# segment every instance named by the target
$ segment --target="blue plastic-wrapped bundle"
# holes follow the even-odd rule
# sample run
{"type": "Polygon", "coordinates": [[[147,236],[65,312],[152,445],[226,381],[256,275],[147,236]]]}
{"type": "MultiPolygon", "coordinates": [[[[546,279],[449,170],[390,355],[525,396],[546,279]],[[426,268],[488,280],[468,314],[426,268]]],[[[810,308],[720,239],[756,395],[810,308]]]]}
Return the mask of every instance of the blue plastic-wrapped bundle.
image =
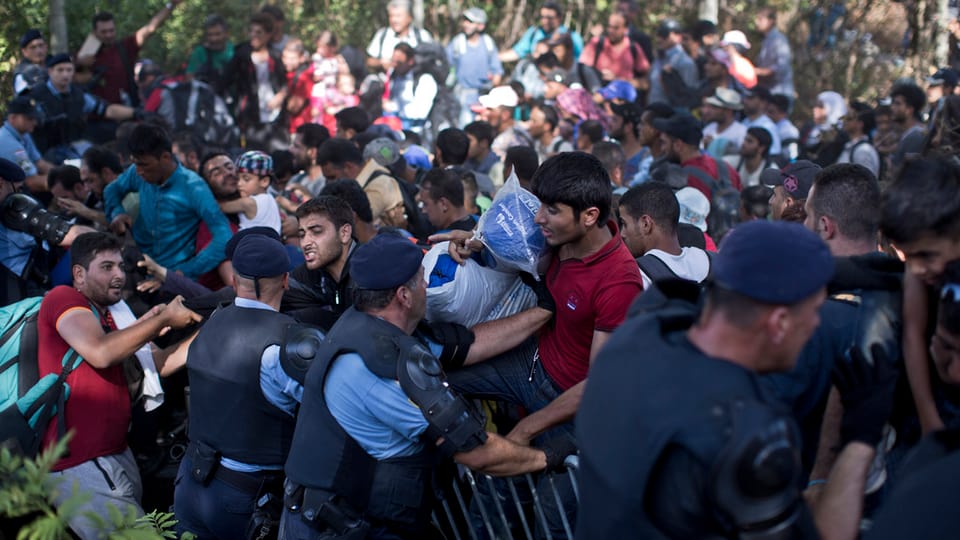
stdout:
{"type": "Polygon", "coordinates": [[[477,237],[486,247],[493,260],[487,259],[489,267],[502,271],[525,271],[535,275],[539,258],[545,247],[545,240],[541,230],[534,220],[541,203],[533,194],[521,187],[516,175],[512,173],[504,185],[497,193],[490,207],[480,218],[477,229],[478,233],[477,237]]]}

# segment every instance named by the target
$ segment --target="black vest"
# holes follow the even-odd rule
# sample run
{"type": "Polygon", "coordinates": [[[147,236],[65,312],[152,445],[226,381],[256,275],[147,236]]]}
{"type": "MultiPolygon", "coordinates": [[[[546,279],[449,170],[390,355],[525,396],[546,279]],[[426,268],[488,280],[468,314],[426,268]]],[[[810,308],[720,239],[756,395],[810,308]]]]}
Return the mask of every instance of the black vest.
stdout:
{"type": "Polygon", "coordinates": [[[429,522],[429,492],[427,488],[433,469],[433,453],[428,449],[414,456],[377,461],[346,433],[327,408],[323,391],[326,378],[335,357],[351,352],[361,355],[368,370],[383,378],[397,379],[397,366],[401,348],[415,345],[416,340],[391,324],[350,307],[331,329],[306,376],[303,397],[293,441],[285,469],[288,480],[310,489],[324,491],[342,496],[350,506],[371,521],[387,525],[390,529],[403,535],[414,533],[429,522]]]}
{"type": "Polygon", "coordinates": [[[286,325],[294,323],[293,319],[277,312],[260,309],[243,308],[232,304],[213,313],[189,348],[187,366],[191,390],[189,435],[191,440],[206,442],[226,457],[245,463],[263,465],[283,465],[289,448],[295,423],[293,418],[270,403],[263,395],[260,384],[261,355],[268,346],[280,343],[286,325]]]}
{"type": "Polygon", "coordinates": [[[52,92],[47,84],[40,84],[31,91],[31,95],[36,101],[42,113],[42,121],[33,132],[32,137],[39,152],[43,153],[53,147],[70,143],[82,139],[86,126],[86,115],[84,111],[84,92],[75,85],[71,84],[69,93],[62,97],[52,92]]]}
{"type": "Polygon", "coordinates": [[[654,470],[666,447],[672,444],[682,446],[700,461],[709,465],[715,461],[726,439],[723,425],[711,423],[711,409],[734,400],[763,401],[755,374],[732,363],[707,357],[685,340],[685,333],[695,320],[695,307],[675,300],[651,307],[648,311],[637,314],[638,306],[653,299],[653,288],[639,297],[623,325],[614,332],[593,366],[577,418],[577,436],[580,446],[580,482],[581,506],[578,512],[577,538],[614,538],[629,537],[658,539],[666,537],[645,510],[645,497],[654,470]]]}

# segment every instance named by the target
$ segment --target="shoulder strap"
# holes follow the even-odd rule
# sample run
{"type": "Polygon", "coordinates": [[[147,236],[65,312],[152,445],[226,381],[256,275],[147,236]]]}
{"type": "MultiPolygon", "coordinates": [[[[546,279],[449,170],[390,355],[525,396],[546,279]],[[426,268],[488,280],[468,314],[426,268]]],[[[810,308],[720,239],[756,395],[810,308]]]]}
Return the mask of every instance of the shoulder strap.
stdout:
{"type": "Polygon", "coordinates": [[[378,57],[381,58],[383,57],[383,48],[385,41],[387,33],[389,29],[388,27],[383,27],[380,32],[379,47],[378,57]]]}
{"type": "Polygon", "coordinates": [[[595,53],[592,65],[593,68],[596,69],[599,58],[605,44],[605,36],[601,35],[598,40],[597,44],[595,48],[595,53]]]}
{"type": "MultiPolygon", "coordinates": [[[[689,176],[692,175],[708,186],[712,192],[719,188],[719,185],[716,179],[712,177],[704,170],[698,167],[687,165],[681,170],[689,176]]],[[[719,163],[718,165],[718,171],[719,169],[719,163]]]]}
{"type": "Polygon", "coordinates": [[[491,54],[496,54],[497,51],[495,42],[494,42],[492,37],[488,34],[484,33],[481,38],[484,44],[485,49],[488,55],[491,54]]]}
{"type": "Polygon", "coordinates": [[[721,188],[723,187],[727,187],[731,185],[729,171],[727,163],[721,159],[716,159],[715,161],[717,165],[718,175],[718,180],[721,188]]]}
{"type": "Polygon", "coordinates": [[[666,279],[679,279],[679,277],[668,265],[655,255],[648,253],[636,259],[636,261],[641,271],[653,282],[657,282],[666,279]]]}

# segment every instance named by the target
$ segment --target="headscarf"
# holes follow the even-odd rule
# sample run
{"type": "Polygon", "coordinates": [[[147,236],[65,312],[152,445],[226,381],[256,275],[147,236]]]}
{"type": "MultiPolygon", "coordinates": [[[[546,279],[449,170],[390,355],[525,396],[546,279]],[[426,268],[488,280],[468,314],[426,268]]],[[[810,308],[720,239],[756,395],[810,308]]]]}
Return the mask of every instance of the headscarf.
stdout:
{"type": "Polygon", "coordinates": [[[605,113],[595,104],[590,93],[586,90],[582,88],[571,88],[560,94],[556,99],[557,106],[561,111],[578,117],[581,121],[588,120],[598,120],[603,126],[605,131],[609,130],[609,119],[605,113]]]}

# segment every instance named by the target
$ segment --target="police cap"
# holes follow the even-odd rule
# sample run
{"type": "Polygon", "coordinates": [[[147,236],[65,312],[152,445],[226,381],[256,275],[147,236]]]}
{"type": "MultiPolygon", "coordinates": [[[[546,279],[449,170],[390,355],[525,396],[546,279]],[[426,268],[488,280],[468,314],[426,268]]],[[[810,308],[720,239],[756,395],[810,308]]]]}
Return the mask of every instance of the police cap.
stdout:
{"type": "Polygon", "coordinates": [[[821,239],[801,225],[792,222],[756,220],[738,225],[724,238],[713,266],[713,281],[715,285],[736,292],[761,303],[776,305],[793,305],[811,296],[826,285],[834,273],[834,260],[827,246],[821,239]]]}
{"type": "Polygon", "coordinates": [[[250,234],[240,240],[233,254],[232,264],[237,273],[242,277],[252,279],[280,276],[290,270],[291,263],[285,247],[278,240],[262,234],[250,234]]]}
{"type": "Polygon", "coordinates": [[[359,289],[378,290],[393,289],[408,282],[420,269],[423,256],[422,250],[409,240],[397,234],[387,232],[376,235],[373,239],[357,248],[350,260],[350,274],[359,289]]]}

